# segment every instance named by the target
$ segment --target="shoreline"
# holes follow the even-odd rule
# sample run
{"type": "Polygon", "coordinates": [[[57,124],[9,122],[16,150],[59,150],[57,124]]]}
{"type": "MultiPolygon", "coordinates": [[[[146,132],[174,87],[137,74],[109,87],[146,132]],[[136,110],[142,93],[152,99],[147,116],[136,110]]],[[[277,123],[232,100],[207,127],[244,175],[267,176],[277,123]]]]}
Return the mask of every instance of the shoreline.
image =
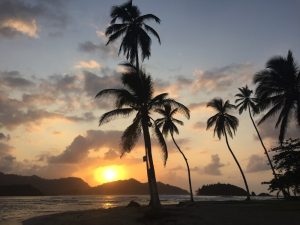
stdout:
{"type": "Polygon", "coordinates": [[[207,225],[260,225],[299,225],[300,217],[300,201],[271,200],[265,201],[253,201],[248,202],[244,201],[219,201],[199,202],[189,203],[187,202],[174,205],[163,205],[160,215],[154,216],[149,213],[149,207],[145,206],[137,207],[118,207],[106,209],[96,209],[80,211],[67,212],[42,216],[30,218],[22,222],[23,225],[78,225],[82,224],[87,225],[116,225],[120,224],[133,225],[143,225],[141,224],[154,225],[164,224],[171,225],[207,225]]]}

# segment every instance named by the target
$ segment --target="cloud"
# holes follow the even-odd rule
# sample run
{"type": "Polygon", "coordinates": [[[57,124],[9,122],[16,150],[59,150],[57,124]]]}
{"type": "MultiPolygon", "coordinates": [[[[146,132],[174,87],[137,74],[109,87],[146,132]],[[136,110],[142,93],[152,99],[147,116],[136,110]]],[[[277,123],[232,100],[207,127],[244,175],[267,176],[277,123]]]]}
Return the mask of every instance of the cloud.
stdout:
{"type": "Polygon", "coordinates": [[[120,158],[120,153],[118,151],[111,149],[108,150],[108,151],[104,153],[104,159],[107,160],[113,160],[117,158],[120,158]]]}
{"type": "Polygon", "coordinates": [[[218,154],[214,154],[216,155],[211,155],[211,162],[203,168],[203,172],[207,174],[216,176],[221,175],[222,175],[220,169],[221,168],[225,166],[225,164],[223,164],[220,162],[220,158],[219,158],[218,154]]]}
{"type": "Polygon", "coordinates": [[[10,139],[10,135],[5,135],[5,134],[0,132],[0,141],[9,141],[10,139]]]}
{"type": "MultiPolygon", "coordinates": [[[[212,93],[216,91],[221,92],[233,87],[238,87],[252,81],[253,75],[255,73],[254,66],[250,64],[245,63],[243,64],[233,64],[226,66],[203,71],[199,69],[195,69],[193,73],[194,78],[190,78],[183,76],[176,76],[172,81],[168,81],[160,79],[156,79],[154,82],[157,92],[166,92],[171,93],[177,97],[179,95],[179,91],[184,91],[186,90],[193,94],[200,92],[212,93]]],[[[197,103],[191,104],[191,108],[196,109],[202,107],[204,102],[197,103]]]]}
{"type": "Polygon", "coordinates": [[[84,89],[89,96],[94,97],[95,97],[98,92],[103,89],[110,88],[121,88],[120,75],[113,71],[102,70],[102,74],[104,74],[103,76],[99,76],[91,72],[87,71],[83,71],[84,77],[84,89]]]}
{"type": "Polygon", "coordinates": [[[0,109],[1,107],[0,116],[0,125],[1,125],[9,129],[13,129],[20,125],[24,125],[34,123],[38,123],[44,119],[61,119],[75,122],[82,121],[88,122],[97,119],[91,112],[86,112],[79,116],[74,116],[66,115],[62,113],[48,111],[45,109],[41,109],[30,107],[32,105],[26,105],[27,102],[20,101],[15,99],[9,98],[4,95],[0,96],[0,109]]]}
{"type": "Polygon", "coordinates": [[[2,156],[11,152],[12,148],[13,150],[12,146],[9,145],[5,143],[1,142],[0,143],[0,155],[2,156]]]}
{"type": "Polygon", "coordinates": [[[82,74],[55,74],[44,78],[30,77],[23,75],[18,71],[0,71],[0,87],[1,91],[0,100],[0,124],[8,129],[13,129],[19,126],[24,125],[38,124],[44,119],[62,119],[74,122],[90,122],[97,119],[91,111],[97,109],[98,107],[102,109],[111,107],[111,101],[104,99],[95,101],[94,97],[101,89],[108,88],[114,88],[121,87],[120,76],[117,72],[108,68],[104,68],[100,71],[101,75],[97,75],[91,72],[83,71],[82,74]]]}
{"type": "Polygon", "coordinates": [[[206,109],[207,105],[207,102],[200,102],[196,103],[192,103],[187,107],[191,110],[194,110],[204,108],[205,107],[206,109]]]}
{"type": "MultiPolygon", "coordinates": [[[[278,142],[279,132],[279,128],[275,128],[275,124],[274,120],[277,121],[277,116],[272,117],[274,118],[270,118],[264,121],[264,122],[257,126],[261,136],[264,139],[269,139],[273,142],[278,142]]],[[[291,119],[289,122],[285,138],[287,139],[290,138],[298,138],[300,134],[300,127],[299,127],[293,117],[291,119]]],[[[256,136],[255,134],[255,139],[258,140],[257,134],[256,136]]],[[[262,112],[262,114],[261,117],[263,114],[262,112]]]]}
{"type": "Polygon", "coordinates": [[[199,91],[204,91],[208,92],[217,91],[222,91],[227,89],[234,84],[234,85],[238,85],[247,83],[247,82],[251,81],[254,73],[254,67],[250,64],[234,64],[210,70],[204,71],[197,69],[193,72],[196,79],[193,83],[193,90],[198,92],[199,91]]]}
{"type": "Polygon", "coordinates": [[[29,109],[25,111],[23,109],[23,102],[19,101],[15,99],[8,98],[4,96],[0,96],[0,106],[1,110],[0,115],[0,124],[5,127],[10,129],[21,124],[27,123],[30,122],[34,122],[44,118],[55,117],[57,117],[57,115],[48,112],[43,110],[37,110],[29,109]]]}
{"type": "Polygon", "coordinates": [[[84,112],[86,113],[82,113],[84,114],[80,116],[67,116],[66,119],[68,119],[72,121],[79,122],[81,121],[86,122],[90,122],[95,120],[96,118],[92,112],[84,112]]]}
{"type": "Polygon", "coordinates": [[[114,45],[110,45],[108,46],[103,43],[97,44],[94,43],[90,41],[85,41],[87,42],[79,43],[78,48],[79,51],[86,53],[100,53],[103,57],[106,56],[110,56],[112,57],[116,55],[116,48],[114,45]]]}
{"type": "Polygon", "coordinates": [[[12,88],[21,88],[21,89],[25,88],[29,88],[34,86],[34,82],[31,81],[31,80],[24,78],[24,76],[19,73],[21,72],[17,71],[0,71],[0,85],[12,88]]]}
{"type": "Polygon", "coordinates": [[[103,66],[98,63],[94,60],[91,60],[87,61],[82,61],[78,62],[75,66],[75,68],[80,69],[94,69],[98,70],[102,68],[103,66]]]}
{"type": "Polygon", "coordinates": [[[6,138],[9,138],[2,133],[0,133],[1,138],[0,140],[0,171],[3,172],[8,172],[12,170],[14,166],[15,159],[16,159],[15,157],[11,155],[11,151],[13,150],[13,147],[6,143],[1,142],[2,141],[7,141],[8,139],[6,138]]]}
{"type": "Polygon", "coordinates": [[[207,125],[206,124],[205,122],[199,121],[195,123],[193,127],[193,128],[201,130],[205,130],[207,125]]]}
{"type": "Polygon", "coordinates": [[[68,18],[63,2],[64,1],[59,0],[49,1],[50,0],[39,1],[11,0],[2,0],[0,3],[0,36],[8,38],[13,38],[13,37],[22,35],[31,38],[37,38],[39,35],[39,25],[43,23],[48,26],[55,27],[63,27],[66,25],[68,18]]]}
{"type": "Polygon", "coordinates": [[[0,25],[0,33],[6,36],[11,36],[15,34],[13,33],[20,33],[26,35],[31,38],[37,38],[38,36],[38,31],[37,22],[34,18],[30,21],[25,21],[14,19],[8,19],[3,21],[2,22],[0,25]]]}
{"type": "MultiPolygon", "coordinates": [[[[214,154],[216,155],[211,155],[211,162],[205,166],[203,167],[196,166],[194,167],[190,167],[190,171],[193,172],[199,173],[200,174],[204,173],[210,175],[217,176],[222,175],[220,168],[224,167],[226,165],[222,163],[221,164],[218,154],[214,154]]],[[[170,169],[172,171],[186,171],[186,167],[180,165],[170,169]]]]}
{"type": "Polygon", "coordinates": [[[14,170],[15,166],[16,158],[11,155],[3,155],[2,157],[1,155],[0,162],[0,171],[3,172],[10,172],[14,170]]]}
{"type": "Polygon", "coordinates": [[[87,158],[91,150],[97,150],[104,147],[110,149],[119,149],[119,143],[122,132],[120,131],[111,131],[91,130],[87,130],[86,136],[78,135],[66,149],[59,155],[50,157],[48,161],[50,163],[69,163],[73,164],[78,163],[87,158]]]}
{"type": "Polygon", "coordinates": [[[63,74],[56,74],[48,77],[48,79],[42,80],[40,86],[38,87],[42,90],[45,90],[50,93],[57,93],[65,95],[65,96],[71,94],[77,93],[77,92],[82,90],[80,82],[81,82],[80,77],[77,75],[63,74]]]}
{"type": "MultiPolygon", "coordinates": [[[[67,146],[65,150],[60,154],[56,156],[49,157],[48,160],[49,163],[66,163],[75,164],[87,159],[91,151],[97,151],[102,148],[107,149],[104,155],[104,159],[112,160],[120,157],[120,144],[121,138],[123,131],[110,130],[106,131],[98,130],[88,130],[85,136],[80,135],[76,136],[69,146],[67,146]]],[[[142,147],[143,149],[144,145],[142,138],[141,137],[136,145],[136,148],[142,147]]],[[[155,138],[152,143],[152,148],[160,148],[155,138]]],[[[187,142],[186,138],[177,140],[178,144],[186,143],[187,142]]],[[[168,150],[172,151],[171,149],[168,150]]]]}
{"type": "Polygon", "coordinates": [[[268,170],[270,169],[269,164],[268,166],[266,158],[258,155],[251,155],[248,162],[246,169],[246,172],[250,172],[248,173],[254,172],[258,172],[268,170]]]}
{"type": "Polygon", "coordinates": [[[158,79],[154,80],[154,84],[156,93],[161,93],[163,92],[172,93],[172,96],[178,97],[180,91],[182,90],[186,90],[187,88],[192,86],[193,81],[189,79],[182,76],[178,76],[172,81],[173,82],[160,79],[158,79]]]}

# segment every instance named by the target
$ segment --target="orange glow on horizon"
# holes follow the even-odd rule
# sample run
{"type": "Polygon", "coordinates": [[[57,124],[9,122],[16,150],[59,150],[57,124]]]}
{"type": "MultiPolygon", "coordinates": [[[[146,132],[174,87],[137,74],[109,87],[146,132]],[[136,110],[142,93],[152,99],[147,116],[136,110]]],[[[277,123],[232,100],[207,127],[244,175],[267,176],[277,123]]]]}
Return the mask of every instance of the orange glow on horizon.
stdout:
{"type": "Polygon", "coordinates": [[[97,183],[104,183],[113,181],[120,180],[125,178],[125,171],[123,167],[121,166],[113,165],[111,166],[99,167],[94,170],[94,178],[97,183]]]}

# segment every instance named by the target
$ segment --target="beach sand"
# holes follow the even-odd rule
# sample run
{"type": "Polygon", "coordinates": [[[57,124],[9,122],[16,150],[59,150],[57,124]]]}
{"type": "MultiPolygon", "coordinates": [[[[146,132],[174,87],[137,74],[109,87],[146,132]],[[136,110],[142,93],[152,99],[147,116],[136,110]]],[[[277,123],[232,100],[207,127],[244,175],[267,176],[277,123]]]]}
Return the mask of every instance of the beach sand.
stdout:
{"type": "Polygon", "coordinates": [[[145,207],[132,208],[130,207],[120,207],[108,209],[102,209],[73,212],[69,212],[33,218],[23,222],[23,225],[300,225],[300,201],[273,201],[230,202],[206,202],[188,203],[176,205],[163,206],[161,213],[157,218],[152,216],[149,212],[149,208],[145,207]]]}

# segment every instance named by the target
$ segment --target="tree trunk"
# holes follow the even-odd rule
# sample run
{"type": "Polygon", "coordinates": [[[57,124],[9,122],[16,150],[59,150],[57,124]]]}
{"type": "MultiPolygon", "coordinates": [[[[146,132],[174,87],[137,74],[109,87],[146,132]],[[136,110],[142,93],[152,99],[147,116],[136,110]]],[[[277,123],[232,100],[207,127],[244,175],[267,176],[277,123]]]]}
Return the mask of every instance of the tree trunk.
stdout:
{"type": "Polygon", "coordinates": [[[136,65],[135,65],[137,69],[138,73],[140,69],[139,66],[139,61],[138,46],[138,41],[136,38],[136,47],[135,45],[136,49],[135,48],[136,52],[136,65]]]}
{"type": "Polygon", "coordinates": [[[240,165],[231,148],[230,147],[228,140],[226,131],[224,132],[227,146],[237,165],[243,178],[244,183],[246,188],[247,193],[247,197],[246,200],[250,200],[250,194],[248,186],[246,179],[246,178],[240,165]]]}
{"type": "Polygon", "coordinates": [[[250,119],[251,117],[251,120],[256,131],[259,139],[264,150],[265,154],[266,155],[270,166],[275,179],[277,179],[277,176],[274,168],[268,153],[266,148],[263,142],[259,132],[255,123],[252,116],[250,109],[250,107],[248,108],[250,119]]]}
{"type": "Polygon", "coordinates": [[[186,163],[187,168],[188,172],[189,185],[190,193],[190,198],[191,202],[194,202],[193,195],[192,186],[191,179],[190,170],[189,166],[188,161],[184,154],[177,144],[173,136],[173,134],[171,134],[172,139],[177,148],[182,155],[186,163]]]}
{"type": "Polygon", "coordinates": [[[154,166],[152,157],[151,142],[148,126],[148,121],[147,119],[143,119],[142,122],[142,126],[144,138],[144,142],[146,151],[147,161],[147,168],[148,182],[150,194],[150,205],[154,211],[159,210],[161,207],[158,193],[154,166]]]}
{"type": "MultiPolygon", "coordinates": [[[[259,139],[264,150],[265,154],[266,155],[270,166],[274,177],[276,181],[277,179],[278,181],[278,178],[273,165],[267,150],[263,142],[257,127],[252,116],[251,111],[249,106],[248,109],[248,110],[250,118],[257,133],[259,139]]],[[[281,190],[285,198],[288,198],[289,196],[289,194],[283,189],[285,188],[281,188],[281,190]]]]}

